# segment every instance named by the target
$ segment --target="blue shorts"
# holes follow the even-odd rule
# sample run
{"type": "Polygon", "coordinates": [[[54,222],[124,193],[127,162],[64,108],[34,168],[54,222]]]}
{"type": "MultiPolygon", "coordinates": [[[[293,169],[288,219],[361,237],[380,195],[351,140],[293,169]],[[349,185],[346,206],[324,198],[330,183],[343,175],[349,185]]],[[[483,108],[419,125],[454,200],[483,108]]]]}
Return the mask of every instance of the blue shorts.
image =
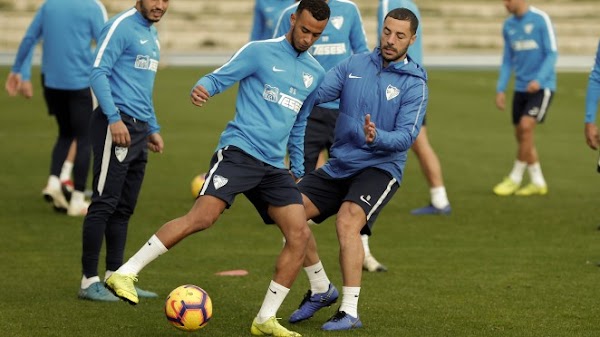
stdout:
{"type": "Polygon", "coordinates": [[[315,223],[320,223],[329,217],[337,213],[341,205],[344,201],[350,201],[360,206],[365,211],[367,222],[361,231],[361,234],[370,234],[375,221],[379,213],[392,197],[399,188],[399,183],[388,172],[375,168],[367,168],[352,176],[344,178],[334,178],[330,176],[322,169],[318,169],[310,173],[301,180],[298,184],[301,192],[316,206],[320,213],[318,216],[312,219],[315,223]]]}
{"type": "Polygon", "coordinates": [[[513,103],[512,121],[514,125],[519,124],[520,119],[524,116],[529,116],[535,118],[538,123],[543,123],[554,94],[555,93],[548,89],[542,89],[535,93],[519,92],[514,92],[513,103]]]}
{"type": "Polygon", "coordinates": [[[205,182],[198,195],[210,195],[218,198],[227,203],[227,209],[231,206],[237,194],[243,193],[255,207],[266,224],[275,224],[268,214],[268,206],[284,206],[292,204],[302,204],[302,197],[291,173],[287,170],[275,167],[265,163],[251,156],[242,150],[234,146],[227,146],[216,151],[211,160],[210,169],[207,174],[205,182]]]}

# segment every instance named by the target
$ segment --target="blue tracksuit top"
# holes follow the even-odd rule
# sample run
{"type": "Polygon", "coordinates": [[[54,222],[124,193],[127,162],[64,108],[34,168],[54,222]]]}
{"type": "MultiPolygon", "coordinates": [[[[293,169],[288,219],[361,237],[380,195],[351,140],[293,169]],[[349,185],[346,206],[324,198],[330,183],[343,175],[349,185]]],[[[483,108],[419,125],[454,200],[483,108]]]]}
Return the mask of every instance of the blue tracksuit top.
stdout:
{"type": "Polygon", "coordinates": [[[100,105],[110,124],[121,119],[119,111],[149,124],[149,134],[159,132],[160,128],[157,122],[152,99],[153,88],[160,57],[160,48],[156,28],[138,12],[134,7],[111,18],[104,27],[98,44],[91,74],[91,85],[100,105]]]}
{"type": "Polygon", "coordinates": [[[46,0],[37,11],[20,45],[12,68],[13,72],[22,74],[24,80],[30,80],[31,56],[38,41],[43,40],[43,45],[41,71],[44,75],[44,85],[50,88],[64,90],[78,90],[88,88],[89,84],[90,67],[93,59],[92,41],[98,41],[101,30],[107,18],[106,11],[101,2],[93,0],[46,0]]]}
{"type": "Polygon", "coordinates": [[[254,11],[253,21],[251,30],[250,41],[269,39],[273,37],[275,26],[280,15],[283,10],[294,3],[294,0],[256,0],[254,11]]]}
{"type": "Polygon", "coordinates": [[[384,18],[392,10],[398,8],[407,8],[415,14],[419,21],[419,25],[417,29],[417,40],[409,47],[408,54],[410,55],[411,59],[420,64],[423,64],[423,33],[422,28],[423,24],[420,12],[416,4],[410,0],[380,0],[378,8],[377,17],[378,26],[377,27],[377,43],[380,44],[384,18]]]}
{"type": "Polygon", "coordinates": [[[220,138],[218,149],[232,144],[267,164],[280,168],[286,168],[284,161],[286,154],[286,147],[289,154],[292,173],[298,178],[304,176],[304,138],[307,118],[314,104],[317,88],[324,78],[324,68],[308,53],[297,53],[284,36],[273,39],[250,42],[237,51],[228,62],[213,72],[201,78],[195,85],[203,85],[212,96],[223,91],[239,81],[234,118],[227,125],[220,138]]]}
{"type": "Polygon", "coordinates": [[[589,76],[587,90],[585,105],[585,123],[594,123],[596,119],[598,104],[600,100],[600,43],[599,43],[596,56],[594,65],[589,76]]]}
{"type": "Polygon", "coordinates": [[[380,49],[376,48],[372,53],[353,55],[328,72],[324,81],[317,92],[317,103],[340,98],[340,113],[336,124],[334,142],[331,149],[331,157],[322,168],[334,178],[342,178],[350,176],[366,168],[374,167],[387,171],[400,183],[402,178],[408,151],[419,133],[426,110],[428,99],[427,74],[425,70],[408,56],[405,60],[393,63],[383,69],[380,49]],[[373,143],[367,145],[363,129],[366,114],[371,114],[371,120],[376,126],[376,137],[373,143]]]}
{"type": "MultiPolygon", "coordinates": [[[[321,36],[308,51],[316,58],[326,71],[328,71],[346,58],[353,54],[369,52],[366,35],[364,30],[361,16],[358,8],[353,2],[345,0],[329,0],[328,4],[330,8],[330,18],[321,36]]],[[[297,10],[298,2],[283,11],[278,21],[275,31],[274,37],[286,34],[290,28],[290,16],[297,10]]],[[[329,109],[339,109],[339,101],[334,101],[318,105],[329,109]]]]}
{"type": "Polygon", "coordinates": [[[555,32],[549,17],[546,13],[534,7],[530,6],[528,11],[521,17],[512,15],[506,19],[503,26],[504,50],[496,92],[505,92],[512,71],[515,71],[515,92],[525,92],[529,81],[536,80],[540,83],[540,87],[556,91],[556,74],[555,67],[558,53],[555,32]]]}

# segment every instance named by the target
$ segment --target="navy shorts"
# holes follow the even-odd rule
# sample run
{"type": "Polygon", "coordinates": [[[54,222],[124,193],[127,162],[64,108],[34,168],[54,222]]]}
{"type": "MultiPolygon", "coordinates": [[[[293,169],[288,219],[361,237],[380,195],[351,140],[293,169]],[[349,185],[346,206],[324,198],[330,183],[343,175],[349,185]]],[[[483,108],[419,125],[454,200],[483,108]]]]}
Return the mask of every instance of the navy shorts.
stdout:
{"type": "Polygon", "coordinates": [[[538,123],[543,123],[548,109],[555,93],[548,89],[542,89],[535,93],[519,92],[514,92],[513,103],[512,121],[514,125],[518,125],[522,116],[529,116],[535,118],[538,123]]]}
{"type": "Polygon", "coordinates": [[[311,220],[317,223],[320,223],[329,217],[337,213],[341,205],[344,201],[350,201],[355,203],[363,209],[366,215],[367,221],[360,234],[370,234],[375,221],[378,215],[383,208],[389,201],[398,189],[399,185],[398,181],[387,172],[376,168],[367,168],[354,175],[344,178],[333,178],[321,168],[310,173],[301,180],[298,185],[302,194],[309,198],[319,211],[319,215],[311,220]]]}
{"type": "Polygon", "coordinates": [[[275,224],[268,214],[268,206],[284,206],[292,204],[303,204],[301,195],[292,175],[288,170],[274,167],[255,158],[235,146],[227,146],[216,151],[211,160],[210,169],[207,174],[206,180],[198,195],[210,195],[218,198],[227,203],[227,209],[232,205],[237,194],[243,193],[255,207],[266,224],[275,224]]]}

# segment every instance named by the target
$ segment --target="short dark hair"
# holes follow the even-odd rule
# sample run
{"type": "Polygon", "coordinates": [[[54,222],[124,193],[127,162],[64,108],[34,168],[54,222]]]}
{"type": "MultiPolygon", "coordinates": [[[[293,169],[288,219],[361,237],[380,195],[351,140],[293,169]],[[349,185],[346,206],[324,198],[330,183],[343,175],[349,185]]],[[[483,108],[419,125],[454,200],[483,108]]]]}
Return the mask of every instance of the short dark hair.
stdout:
{"type": "Polygon", "coordinates": [[[308,10],[316,20],[321,21],[329,19],[330,15],[330,9],[325,0],[301,0],[298,6],[296,11],[296,15],[299,16],[303,10],[308,10]]]}
{"type": "Polygon", "coordinates": [[[410,29],[413,34],[416,34],[419,24],[419,20],[413,12],[406,8],[397,8],[392,10],[388,13],[384,19],[384,21],[389,17],[399,20],[408,21],[410,22],[410,29]]]}

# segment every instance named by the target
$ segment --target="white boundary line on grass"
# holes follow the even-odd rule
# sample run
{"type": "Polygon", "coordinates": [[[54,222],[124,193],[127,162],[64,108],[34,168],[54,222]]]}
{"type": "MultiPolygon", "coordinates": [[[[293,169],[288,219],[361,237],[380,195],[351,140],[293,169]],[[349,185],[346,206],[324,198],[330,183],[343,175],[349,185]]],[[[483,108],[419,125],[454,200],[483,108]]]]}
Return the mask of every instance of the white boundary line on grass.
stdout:
{"type": "MultiPolygon", "coordinates": [[[[497,69],[501,61],[501,56],[485,54],[480,55],[472,54],[465,55],[432,55],[424,57],[425,68],[460,69],[470,70],[487,69],[497,69]]],[[[205,53],[162,53],[160,62],[161,66],[219,66],[225,63],[234,54],[223,52],[209,52],[205,53]]],[[[559,55],[556,68],[560,71],[572,71],[589,72],[594,62],[594,55],[587,56],[583,55],[559,55]]],[[[14,62],[15,52],[4,52],[0,51],[0,65],[9,66],[14,62]]],[[[40,65],[40,54],[36,53],[32,62],[36,65],[40,65]]]]}

